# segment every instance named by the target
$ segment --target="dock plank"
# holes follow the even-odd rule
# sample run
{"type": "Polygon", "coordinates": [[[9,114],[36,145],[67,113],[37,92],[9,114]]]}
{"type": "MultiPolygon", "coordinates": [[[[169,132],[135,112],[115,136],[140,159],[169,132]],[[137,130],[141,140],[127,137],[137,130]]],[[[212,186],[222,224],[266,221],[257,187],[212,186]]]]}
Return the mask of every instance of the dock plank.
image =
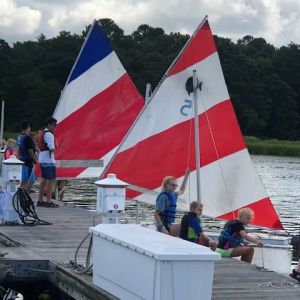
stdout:
{"type": "MultiPolygon", "coordinates": [[[[64,264],[74,258],[75,252],[79,244],[88,233],[88,228],[94,226],[95,218],[99,221],[99,216],[94,212],[81,208],[66,206],[62,206],[58,208],[37,207],[36,211],[40,219],[53,223],[53,225],[21,226],[0,226],[0,233],[18,242],[24,246],[18,247],[8,247],[0,246],[1,251],[10,253],[2,260],[47,259],[58,265],[61,270],[66,269],[66,272],[71,272],[64,264]]],[[[254,265],[247,264],[235,259],[227,258],[229,259],[223,259],[215,264],[212,299],[275,299],[300,299],[300,286],[291,278],[272,272],[259,271],[254,265]],[[275,281],[282,283],[281,287],[271,287],[266,284],[275,281]],[[288,286],[282,285],[287,282],[291,284],[288,286]]],[[[78,257],[79,262],[84,262],[88,243],[87,241],[83,245],[78,257]]],[[[91,276],[84,275],[84,279],[89,286],[89,288],[93,286],[91,276]]],[[[73,274],[75,278],[81,281],[83,275],[77,274],[73,274]]]]}

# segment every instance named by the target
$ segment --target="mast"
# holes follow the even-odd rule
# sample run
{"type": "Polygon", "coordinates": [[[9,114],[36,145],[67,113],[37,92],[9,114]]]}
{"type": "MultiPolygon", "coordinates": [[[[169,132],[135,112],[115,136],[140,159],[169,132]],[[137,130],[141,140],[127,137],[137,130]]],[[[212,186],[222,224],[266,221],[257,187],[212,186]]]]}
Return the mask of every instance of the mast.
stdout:
{"type": "Polygon", "coordinates": [[[208,17],[206,15],[196,30],[186,43],[179,53],[166,72],[152,93],[147,101],[145,101],[145,105],[136,118],[131,127],[126,134],[108,163],[100,176],[101,177],[104,175],[111,165],[113,161],[119,152],[119,151],[122,147],[124,143],[124,142],[130,134],[135,125],[143,114],[143,113],[146,109],[148,105],[155,96],[158,90],[163,83],[166,78],[167,78],[168,74],[176,64],[183,54],[185,50],[186,50],[197,33],[201,28],[205,22],[206,22],[208,17]]]}
{"type": "Polygon", "coordinates": [[[198,111],[198,99],[197,95],[198,83],[196,70],[193,70],[193,94],[194,114],[194,118],[195,138],[195,145],[196,165],[196,178],[197,196],[197,200],[200,204],[201,202],[201,198],[200,177],[200,149],[199,132],[198,111]]]}
{"type": "Polygon", "coordinates": [[[152,84],[148,83],[146,85],[145,99],[145,103],[146,103],[148,102],[151,95],[151,85],[152,84]]]}
{"type": "Polygon", "coordinates": [[[4,123],[4,113],[5,101],[2,100],[1,115],[1,119],[0,132],[0,136],[1,140],[3,139],[4,123]]]}

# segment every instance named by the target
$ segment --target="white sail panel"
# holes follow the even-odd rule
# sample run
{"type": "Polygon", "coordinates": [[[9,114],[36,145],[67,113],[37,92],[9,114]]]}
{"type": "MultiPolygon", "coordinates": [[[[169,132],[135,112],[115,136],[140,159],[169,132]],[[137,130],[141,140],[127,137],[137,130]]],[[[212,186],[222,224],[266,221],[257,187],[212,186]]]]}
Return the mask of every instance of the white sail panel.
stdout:
{"type": "Polygon", "coordinates": [[[135,145],[142,140],[146,139],[153,135],[157,134],[175,125],[191,119],[193,115],[192,105],[188,108],[183,108],[183,105],[192,104],[192,94],[188,94],[185,87],[187,79],[192,76],[193,69],[197,70],[199,80],[203,82],[201,92],[199,95],[199,102],[200,106],[199,113],[200,114],[215,105],[221,102],[229,99],[229,97],[219,59],[218,54],[214,53],[202,61],[189,67],[184,71],[166,78],[163,82],[153,98],[145,106],[142,113],[138,118],[128,134],[126,138],[123,142],[119,151],[123,151],[135,145]],[[186,114],[182,115],[181,111],[186,114]]]}
{"type": "Polygon", "coordinates": [[[62,97],[59,103],[53,116],[60,122],[80,108],[98,94],[102,92],[123,76],[126,72],[124,68],[120,62],[115,52],[111,52],[110,54],[100,61],[94,65],[87,71],[82,74],[67,85],[65,89],[62,97]]]}

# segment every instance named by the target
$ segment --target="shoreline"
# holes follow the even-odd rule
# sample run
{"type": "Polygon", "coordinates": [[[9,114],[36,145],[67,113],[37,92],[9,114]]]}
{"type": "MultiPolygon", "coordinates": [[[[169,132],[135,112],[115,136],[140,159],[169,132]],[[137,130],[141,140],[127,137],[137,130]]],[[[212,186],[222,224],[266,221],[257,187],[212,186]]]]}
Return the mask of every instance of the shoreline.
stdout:
{"type": "Polygon", "coordinates": [[[250,136],[245,136],[245,142],[249,151],[250,155],[262,155],[281,156],[296,157],[300,157],[300,141],[289,141],[273,139],[260,139],[256,137],[250,136]]]}

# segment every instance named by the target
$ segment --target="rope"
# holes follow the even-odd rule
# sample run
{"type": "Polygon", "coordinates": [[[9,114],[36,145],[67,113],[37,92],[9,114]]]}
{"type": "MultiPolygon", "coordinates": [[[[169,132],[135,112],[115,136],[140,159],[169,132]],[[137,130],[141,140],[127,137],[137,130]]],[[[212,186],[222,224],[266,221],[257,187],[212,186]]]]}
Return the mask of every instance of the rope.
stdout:
{"type": "Polygon", "coordinates": [[[14,194],[12,202],[14,209],[17,213],[19,215],[20,219],[24,225],[30,226],[39,225],[52,225],[52,223],[39,219],[35,211],[34,203],[32,199],[25,189],[21,188],[18,188],[17,192],[14,194]]]}
{"type": "Polygon", "coordinates": [[[65,266],[74,268],[76,273],[81,274],[85,273],[89,275],[92,275],[92,270],[93,264],[90,264],[90,261],[92,246],[93,241],[91,233],[88,233],[80,243],[77,248],[74,255],[74,260],[70,260],[68,263],[62,264],[65,266]],[[89,237],[90,237],[88,249],[86,258],[86,262],[85,266],[77,262],[77,256],[80,249],[83,244],[87,239],[89,237]]]}
{"type": "Polygon", "coordinates": [[[298,286],[299,285],[285,280],[281,280],[279,281],[270,281],[264,282],[260,284],[257,285],[260,287],[267,287],[276,288],[289,287],[293,287],[297,288],[298,286]]]}
{"type": "Polygon", "coordinates": [[[236,219],[236,215],[234,211],[233,206],[230,195],[229,191],[225,178],[222,167],[220,163],[220,157],[217,148],[213,132],[211,126],[210,121],[208,117],[207,110],[204,99],[203,98],[202,104],[203,102],[204,112],[205,116],[207,121],[210,134],[212,138],[213,144],[218,161],[218,163],[225,186],[227,197],[229,201],[230,205],[233,215],[234,219],[236,219]]]}

